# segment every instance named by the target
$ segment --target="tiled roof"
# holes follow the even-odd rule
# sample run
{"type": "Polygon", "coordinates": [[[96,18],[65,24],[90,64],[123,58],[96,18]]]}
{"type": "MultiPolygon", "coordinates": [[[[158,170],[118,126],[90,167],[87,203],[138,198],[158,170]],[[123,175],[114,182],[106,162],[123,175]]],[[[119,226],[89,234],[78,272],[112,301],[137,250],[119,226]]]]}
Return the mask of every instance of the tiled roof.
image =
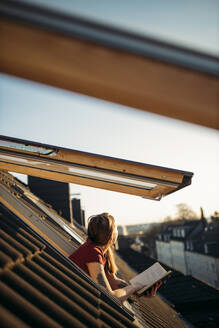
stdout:
{"type": "Polygon", "coordinates": [[[197,219],[192,220],[188,219],[190,220],[186,220],[183,225],[184,227],[188,226],[192,228],[198,224],[199,224],[199,220],[197,219]]]}
{"type": "Polygon", "coordinates": [[[75,265],[39,236],[29,227],[2,205],[1,204],[0,226],[1,224],[0,245],[0,288],[1,292],[0,305],[2,315],[5,320],[5,327],[9,321],[13,327],[84,327],[136,327],[133,321],[132,315],[116,302],[112,300],[92,283],[90,279],[79,270],[75,265]]]}
{"type": "MultiPolygon", "coordinates": [[[[168,270],[172,270],[173,272],[167,283],[162,285],[159,290],[159,294],[165,299],[181,314],[184,319],[192,324],[196,327],[203,328],[209,327],[213,328],[219,327],[219,314],[218,310],[219,298],[219,290],[216,289],[206,284],[201,281],[190,276],[185,276],[179,272],[161,263],[164,268],[168,270]]],[[[147,257],[131,249],[120,249],[119,253],[137,272],[141,272],[158,260],[147,257]]]]}
{"type": "Polygon", "coordinates": [[[193,220],[187,219],[187,220],[180,222],[177,223],[177,220],[176,223],[170,222],[171,223],[167,226],[166,227],[161,233],[164,234],[162,233],[166,233],[173,232],[171,231],[175,228],[187,228],[192,229],[199,224],[200,220],[197,219],[193,220]]]}
{"type": "Polygon", "coordinates": [[[32,193],[30,191],[28,187],[10,174],[5,171],[0,171],[0,187],[3,198],[8,200],[8,202],[13,202],[13,206],[21,208],[22,205],[23,213],[26,217],[29,212],[29,219],[32,224],[36,225],[40,229],[44,228],[45,232],[49,230],[55,232],[59,235],[66,240],[67,244],[71,245],[75,249],[82,242],[85,236],[84,232],[77,228],[72,226],[64,219],[48,204],[44,202],[32,193]]]}
{"type": "MultiPolygon", "coordinates": [[[[46,327],[70,326],[75,327],[134,327],[167,328],[185,328],[184,324],[180,321],[175,312],[162,300],[158,297],[150,298],[130,299],[131,305],[126,302],[124,306],[114,297],[84,273],[46,240],[44,235],[37,233],[35,229],[24,222],[8,209],[5,203],[1,207],[0,226],[1,230],[0,237],[1,252],[0,257],[0,283],[3,287],[4,291],[1,298],[0,310],[7,323],[11,321],[11,327],[39,326],[46,327]]],[[[0,172],[1,182],[0,197],[5,196],[1,192],[7,188],[9,195],[13,196],[17,201],[14,206],[25,205],[30,211],[31,215],[38,215],[38,220],[46,221],[54,227],[52,220],[51,209],[44,203],[32,202],[34,195],[21,192],[26,190],[26,186],[21,184],[9,174],[5,172],[0,172]]],[[[123,262],[121,268],[125,277],[128,271],[123,262]]],[[[66,238],[64,230],[58,225],[57,230],[66,238]]],[[[7,201],[13,201],[9,197],[7,201]]],[[[74,247],[78,246],[74,242],[74,247]]]]}
{"type": "MultiPolygon", "coordinates": [[[[2,171],[0,171],[0,175],[4,175],[5,179],[6,178],[13,183],[13,181],[17,183],[12,186],[19,192],[20,190],[23,195],[23,198],[27,201],[37,210],[41,209],[42,215],[44,214],[45,215],[47,213],[43,213],[43,209],[50,213],[51,218],[50,223],[54,225],[56,222],[54,219],[54,217],[61,219],[63,223],[69,224],[69,222],[62,216],[60,216],[58,212],[49,204],[34,194],[30,191],[29,186],[23,183],[15,177],[14,177],[6,172],[2,171]],[[35,202],[32,201],[32,198],[34,198],[35,202]]],[[[74,232],[75,232],[83,238],[85,237],[85,229],[82,227],[76,222],[75,221],[73,225],[74,227],[74,232]]],[[[57,228],[60,227],[61,226],[56,224],[57,228]]]]}
{"type": "Polygon", "coordinates": [[[204,232],[202,238],[205,241],[212,241],[214,240],[218,242],[219,240],[219,223],[217,221],[209,223],[204,232]]]}

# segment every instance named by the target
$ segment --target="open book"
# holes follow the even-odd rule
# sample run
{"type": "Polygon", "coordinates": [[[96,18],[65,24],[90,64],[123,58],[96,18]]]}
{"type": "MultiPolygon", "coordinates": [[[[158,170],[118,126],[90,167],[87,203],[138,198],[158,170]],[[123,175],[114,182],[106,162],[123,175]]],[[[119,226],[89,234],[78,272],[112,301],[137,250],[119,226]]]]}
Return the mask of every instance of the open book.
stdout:
{"type": "Polygon", "coordinates": [[[167,271],[157,262],[147,269],[130,280],[130,284],[135,287],[140,288],[137,292],[137,295],[140,295],[144,293],[149,289],[155,284],[160,281],[163,280],[169,276],[172,271],[167,271]]]}

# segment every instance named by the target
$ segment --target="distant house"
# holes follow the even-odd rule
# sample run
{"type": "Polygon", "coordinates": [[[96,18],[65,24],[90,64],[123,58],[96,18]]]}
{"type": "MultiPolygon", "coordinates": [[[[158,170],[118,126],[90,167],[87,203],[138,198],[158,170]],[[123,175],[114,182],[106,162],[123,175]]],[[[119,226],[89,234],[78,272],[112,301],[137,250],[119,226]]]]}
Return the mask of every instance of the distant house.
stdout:
{"type": "Polygon", "coordinates": [[[172,253],[171,248],[170,239],[172,235],[172,231],[173,227],[171,226],[169,226],[163,233],[159,233],[157,237],[156,243],[157,257],[160,261],[170,266],[171,267],[173,267],[172,253]]]}
{"type": "Polygon", "coordinates": [[[143,251],[142,250],[142,246],[143,248],[144,244],[139,236],[137,236],[134,238],[134,242],[131,246],[133,249],[139,252],[143,251]]]}
{"type": "Polygon", "coordinates": [[[203,232],[199,234],[199,238],[192,236],[186,241],[186,252],[185,250],[188,273],[208,283],[217,288],[219,288],[219,218],[212,217],[211,221],[205,228],[203,232]]]}
{"type": "Polygon", "coordinates": [[[207,223],[206,219],[202,218],[203,219],[187,221],[182,225],[168,226],[164,232],[158,234],[156,242],[157,254],[158,260],[170,266],[186,275],[192,275],[210,284],[215,287],[219,288],[219,227],[218,220],[215,218],[212,223],[207,223]]]}
{"type": "Polygon", "coordinates": [[[187,221],[182,225],[178,225],[170,226],[162,233],[158,234],[158,239],[156,243],[157,251],[157,255],[159,260],[173,267],[183,273],[187,275],[187,265],[185,255],[185,249],[187,237],[191,234],[196,235],[203,227],[204,222],[195,220],[187,221]]]}

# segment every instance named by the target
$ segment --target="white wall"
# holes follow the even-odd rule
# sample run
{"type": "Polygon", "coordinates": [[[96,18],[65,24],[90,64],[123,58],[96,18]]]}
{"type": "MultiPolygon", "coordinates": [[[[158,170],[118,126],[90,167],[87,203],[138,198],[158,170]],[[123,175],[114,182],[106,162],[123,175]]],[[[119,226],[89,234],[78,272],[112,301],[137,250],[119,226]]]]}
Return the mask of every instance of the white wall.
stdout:
{"type": "Polygon", "coordinates": [[[184,249],[184,243],[180,241],[172,241],[168,242],[160,241],[156,240],[157,255],[158,259],[158,260],[183,273],[183,274],[187,274],[187,268],[184,249]]]}
{"type": "Polygon", "coordinates": [[[160,241],[156,240],[157,256],[158,260],[170,266],[186,275],[186,274],[191,275],[213,286],[214,287],[219,288],[219,258],[215,258],[211,256],[205,254],[201,254],[189,251],[184,251],[184,243],[179,241],[174,241],[172,240],[169,242],[160,241]]]}
{"type": "Polygon", "coordinates": [[[185,255],[184,248],[184,243],[180,241],[177,241],[171,240],[170,243],[172,255],[172,259],[173,267],[177,270],[183,273],[183,274],[187,274],[187,268],[185,255]]]}
{"type": "Polygon", "coordinates": [[[172,267],[173,263],[172,262],[172,257],[171,246],[169,242],[160,241],[156,240],[156,244],[157,254],[158,260],[172,267]]]}
{"type": "Polygon", "coordinates": [[[185,251],[187,252],[185,252],[188,269],[188,273],[197,278],[208,283],[213,286],[219,288],[219,259],[203,254],[185,251]]]}

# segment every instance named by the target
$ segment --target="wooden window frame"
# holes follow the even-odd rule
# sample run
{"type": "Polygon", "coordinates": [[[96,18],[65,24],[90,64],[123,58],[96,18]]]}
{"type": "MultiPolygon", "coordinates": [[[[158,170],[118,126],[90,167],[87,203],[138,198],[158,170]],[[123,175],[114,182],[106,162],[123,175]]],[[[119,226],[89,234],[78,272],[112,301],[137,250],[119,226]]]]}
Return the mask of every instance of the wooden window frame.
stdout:
{"type": "Polygon", "coordinates": [[[95,154],[63,148],[4,136],[0,136],[0,169],[53,180],[77,184],[140,196],[148,199],[159,200],[164,196],[183,188],[191,183],[193,173],[189,172],[136,162],[95,154]],[[148,184],[153,187],[148,187],[148,184]]]}

